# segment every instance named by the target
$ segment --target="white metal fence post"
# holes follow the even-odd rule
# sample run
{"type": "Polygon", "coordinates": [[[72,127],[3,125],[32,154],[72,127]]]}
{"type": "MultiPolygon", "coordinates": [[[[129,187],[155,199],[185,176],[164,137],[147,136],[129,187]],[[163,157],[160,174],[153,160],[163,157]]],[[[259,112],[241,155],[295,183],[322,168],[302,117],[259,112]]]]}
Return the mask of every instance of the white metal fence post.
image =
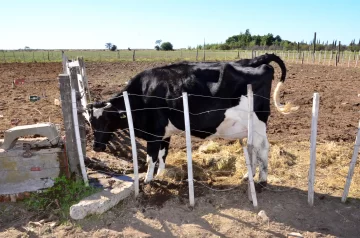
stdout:
{"type": "Polygon", "coordinates": [[[123,94],[126,110],[128,122],[129,130],[131,139],[132,153],[133,162],[134,172],[134,183],[135,197],[137,197],[139,193],[139,180],[138,167],[137,152],[135,136],[133,122],[131,110],[130,103],[127,91],[124,91],[123,94]]]}
{"type": "Polygon", "coordinates": [[[253,202],[253,206],[257,209],[258,205],[256,193],[253,176],[252,170],[250,157],[249,156],[248,149],[245,147],[243,147],[246,164],[248,172],[248,194],[249,200],[253,202]]]}
{"type": "Polygon", "coordinates": [[[195,203],[194,198],[194,192],[193,177],[192,158],[191,137],[190,125],[189,112],[188,100],[188,96],[186,92],[183,92],[183,97],[184,117],[185,124],[186,138],[187,157],[188,177],[189,196],[190,206],[194,206],[195,203]]]}
{"type": "Polygon", "coordinates": [[[248,194],[249,200],[253,202],[254,207],[257,207],[257,201],[254,183],[253,176],[256,170],[256,155],[254,154],[253,147],[253,107],[254,103],[253,96],[252,85],[248,83],[247,87],[248,105],[249,109],[248,116],[248,132],[247,149],[244,149],[244,152],[247,166],[248,170],[248,194]]]}
{"type": "Polygon", "coordinates": [[[77,106],[76,95],[75,89],[71,89],[71,96],[72,106],[73,118],[75,134],[75,137],[77,148],[79,159],[81,169],[84,182],[87,187],[88,185],[88,179],[84,161],[84,157],[82,149],[82,144],[81,144],[79,127],[78,116],[77,106]]]}
{"type": "Polygon", "coordinates": [[[346,183],[344,189],[343,195],[341,201],[345,203],[349,192],[349,190],[351,183],[352,177],[354,173],[354,170],[356,163],[359,151],[360,143],[360,122],[359,120],[358,130],[355,142],[354,149],[347,177],[346,183]]]}
{"type": "Polygon", "coordinates": [[[248,114],[248,136],[247,145],[251,163],[253,175],[255,173],[256,157],[254,156],[253,149],[253,103],[254,105],[253,96],[252,86],[253,85],[249,84],[247,86],[248,106],[249,111],[248,114]]]}
{"type": "Polygon", "coordinates": [[[310,206],[313,206],[314,202],[314,186],[315,178],[316,158],[316,148],[317,128],[318,115],[319,107],[319,95],[318,93],[314,93],[313,99],[312,116],[311,132],[310,145],[310,164],[308,182],[308,202],[310,206]]]}

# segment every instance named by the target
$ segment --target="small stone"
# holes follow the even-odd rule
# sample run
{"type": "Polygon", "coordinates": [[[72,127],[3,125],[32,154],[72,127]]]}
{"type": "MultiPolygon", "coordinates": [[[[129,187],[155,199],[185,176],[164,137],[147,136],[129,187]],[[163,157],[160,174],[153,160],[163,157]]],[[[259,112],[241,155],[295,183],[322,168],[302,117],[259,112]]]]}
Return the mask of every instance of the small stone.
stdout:
{"type": "Polygon", "coordinates": [[[302,238],[303,237],[300,233],[296,232],[292,232],[288,234],[287,237],[290,238],[302,238]]]}
{"type": "Polygon", "coordinates": [[[60,106],[60,101],[58,99],[54,99],[54,103],[56,106],[60,106]]]}
{"type": "Polygon", "coordinates": [[[269,221],[269,218],[266,214],[264,210],[261,210],[258,214],[259,217],[265,222],[265,221],[269,221]]]}

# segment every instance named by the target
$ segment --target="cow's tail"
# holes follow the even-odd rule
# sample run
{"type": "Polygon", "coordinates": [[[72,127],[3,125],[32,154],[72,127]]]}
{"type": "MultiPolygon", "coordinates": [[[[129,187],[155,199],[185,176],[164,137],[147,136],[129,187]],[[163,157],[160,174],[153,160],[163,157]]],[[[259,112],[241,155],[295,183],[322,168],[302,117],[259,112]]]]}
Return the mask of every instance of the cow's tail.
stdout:
{"type": "Polygon", "coordinates": [[[276,62],[280,67],[282,72],[281,74],[281,78],[276,87],[273,96],[274,103],[277,110],[283,114],[290,114],[290,113],[298,110],[300,106],[294,106],[292,103],[288,102],[284,105],[280,103],[280,89],[283,85],[285,81],[286,75],[286,68],[284,63],[281,58],[274,54],[264,54],[249,61],[249,66],[256,67],[257,67],[263,64],[268,64],[271,62],[276,62]]]}

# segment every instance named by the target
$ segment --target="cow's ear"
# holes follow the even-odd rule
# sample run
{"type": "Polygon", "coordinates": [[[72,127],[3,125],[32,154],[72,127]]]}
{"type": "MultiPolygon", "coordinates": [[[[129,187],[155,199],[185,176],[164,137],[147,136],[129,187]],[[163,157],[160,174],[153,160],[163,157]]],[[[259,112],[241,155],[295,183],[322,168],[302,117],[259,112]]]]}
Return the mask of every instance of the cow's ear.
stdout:
{"type": "Polygon", "coordinates": [[[92,110],[93,108],[93,104],[89,103],[91,104],[87,104],[86,107],[87,110],[92,110]]]}
{"type": "Polygon", "coordinates": [[[108,102],[107,104],[106,102],[106,106],[105,104],[104,109],[107,109],[111,107],[112,105],[112,104],[108,102]]]}
{"type": "Polygon", "coordinates": [[[123,119],[127,118],[126,113],[127,112],[121,112],[120,114],[120,118],[123,119]]]}

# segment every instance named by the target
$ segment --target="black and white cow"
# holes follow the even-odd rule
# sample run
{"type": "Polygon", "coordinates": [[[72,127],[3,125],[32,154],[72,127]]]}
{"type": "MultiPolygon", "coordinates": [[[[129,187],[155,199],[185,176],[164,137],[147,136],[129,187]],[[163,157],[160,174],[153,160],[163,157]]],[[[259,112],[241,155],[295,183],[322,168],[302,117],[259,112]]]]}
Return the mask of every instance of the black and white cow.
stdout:
{"type": "Polygon", "coordinates": [[[155,163],[159,162],[157,174],[164,170],[171,135],[184,130],[183,102],[181,97],[183,92],[187,92],[189,96],[189,104],[191,131],[192,135],[201,138],[241,139],[247,137],[248,109],[247,84],[251,84],[254,94],[254,136],[253,140],[254,152],[260,165],[260,182],[266,184],[267,178],[268,156],[269,144],[267,139],[266,130],[267,121],[270,114],[270,102],[272,81],[274,77],[274,69],[269,63],[273,61],[279,64],[282,71],[281,79],[273,94],[275,107],[282,113],[287,114],[298,109],[289,105],[280,105],[279,90],[286,77],[286,68],[283,61],[277,56],[273,54],[266,54],[255,58],[242,60],[234,62],[209,62],[195,63],[183,62],[155,68],[143,71],[130,80],[126,87],[119,94],[108,100],[89,105],[90,122],[94,133],[94,142],[93,147],[94,151],[104,151],[112,133],[118,129],[128,128],[124,100],[121,96],[123,91],[128,91],[136,137],[141,138],[147,141],[147,158],[148,168],[145,183],[150,182],[153,178],[155,163]]]}

